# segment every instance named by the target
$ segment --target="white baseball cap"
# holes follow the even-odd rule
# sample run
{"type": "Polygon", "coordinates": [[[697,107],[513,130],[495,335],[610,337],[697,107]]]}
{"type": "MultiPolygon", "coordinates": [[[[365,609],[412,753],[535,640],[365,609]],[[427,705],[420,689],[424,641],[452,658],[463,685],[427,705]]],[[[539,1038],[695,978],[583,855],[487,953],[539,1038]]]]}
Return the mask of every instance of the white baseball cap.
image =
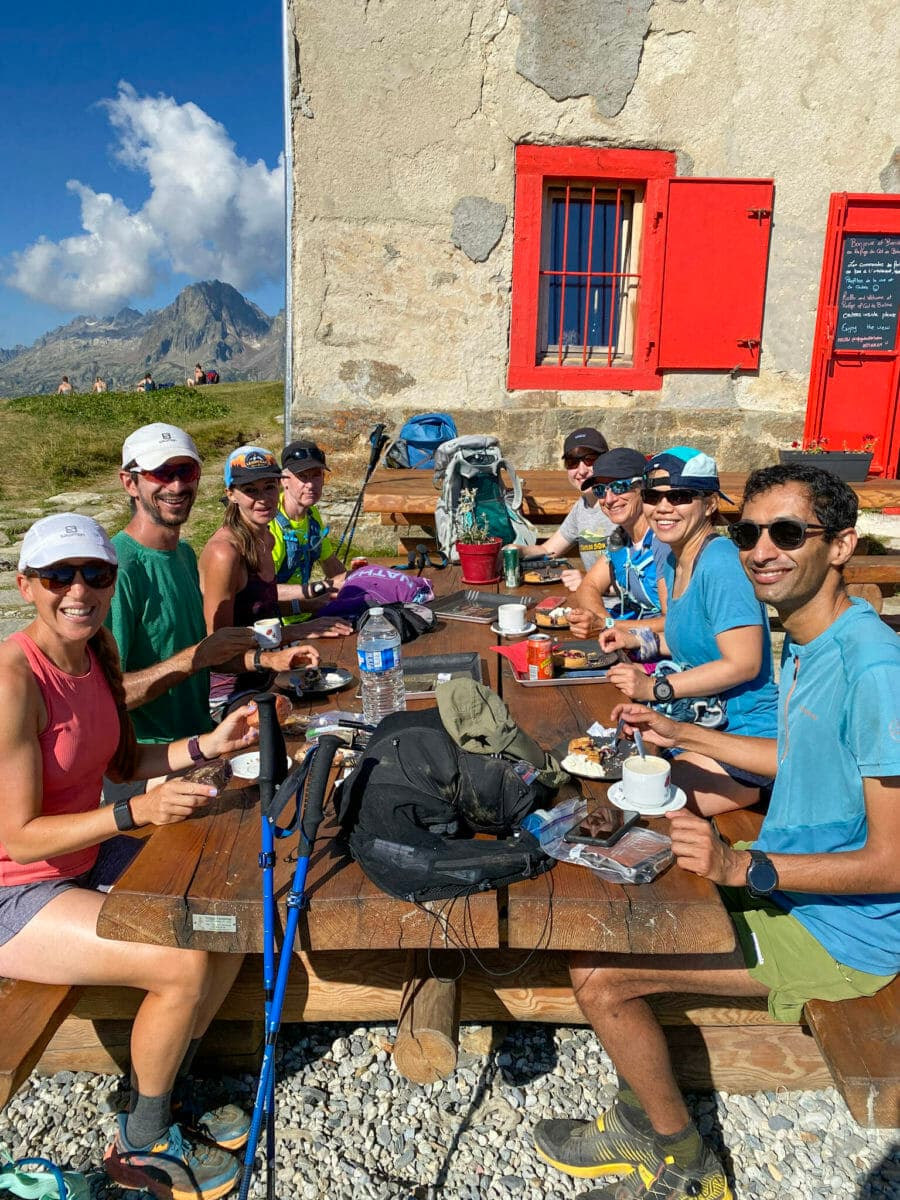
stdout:
{"type": "Polygon", "coordinates": [[[116,551],[104,529],[93,519],[85,515],[67,512],[46,517],[35,522],[28,530],[23,541],[18,562],[18,570],[23,571],[27,568],[40,568],[69,559],[79,558],[99,560],[117,566],[116,551]]]}
{"type": "Polygon", "coordinates": [[[193,439],[183,430],[170,424],[158,422],[140,427],[125,440],[122,450],[122,467],[127,468],[134,464],[141,470],[154,470],[170,459],[181,457],[190,457],[200,464],[202,460],[193,439]]]}

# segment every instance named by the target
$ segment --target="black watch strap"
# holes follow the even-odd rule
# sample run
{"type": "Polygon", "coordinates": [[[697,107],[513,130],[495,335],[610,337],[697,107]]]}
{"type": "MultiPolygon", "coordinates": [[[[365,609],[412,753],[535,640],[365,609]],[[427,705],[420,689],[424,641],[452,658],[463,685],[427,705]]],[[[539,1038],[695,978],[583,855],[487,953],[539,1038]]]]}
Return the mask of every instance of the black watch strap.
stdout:
{"type": "Polygon", "coordinates": [[[115,802],[113,806],[114,819],[117,829],[121,832],[125,832],[133,830],[137,827],[132,812],[129,798],[122,798],[115,802]]]}
{"type": "Polygon", "coordinates": [[[751,895],[756,898],[766,898],[778,887],[779,883],[778,873],[774,865],[765,853],[756,849],[749,850],[751,860],[746,873],[746,886],[751,895]]]}
{"type": "Polygon", "coordinates": [[[253,659],[253,670],[258,673],[262,672],[267,669],[261,664],[261,655],[263,652],[263,647],[257,646],[254,652],[253,659]]]}

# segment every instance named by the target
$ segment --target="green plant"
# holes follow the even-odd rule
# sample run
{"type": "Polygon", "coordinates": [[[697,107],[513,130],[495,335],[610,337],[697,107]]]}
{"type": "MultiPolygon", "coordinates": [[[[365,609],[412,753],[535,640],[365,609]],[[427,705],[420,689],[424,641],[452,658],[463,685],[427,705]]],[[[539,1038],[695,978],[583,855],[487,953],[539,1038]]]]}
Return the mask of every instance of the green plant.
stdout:
{"type": "Polygon", "coordinates": [[[455,542],[466,545],[485,544],[498,539],[489,530],[487,516],[483,514],[480,518],[476,516],[476,493],[474,489],[464,489],[460,491],[454,522],[455,542]]]}
{"type": "MultiPolygon", "coordinates": [[[[799,441],[794,439],[789,449],[809,454],[821,454],[835,452],[828,449],[829,438],[824,436],[799,441]]],[[[857,448],[851,448],[845,439],[842,444],[841,453],[873,453],[879,437],[870,433],[861,435],[861,445],[857,448]]]]}

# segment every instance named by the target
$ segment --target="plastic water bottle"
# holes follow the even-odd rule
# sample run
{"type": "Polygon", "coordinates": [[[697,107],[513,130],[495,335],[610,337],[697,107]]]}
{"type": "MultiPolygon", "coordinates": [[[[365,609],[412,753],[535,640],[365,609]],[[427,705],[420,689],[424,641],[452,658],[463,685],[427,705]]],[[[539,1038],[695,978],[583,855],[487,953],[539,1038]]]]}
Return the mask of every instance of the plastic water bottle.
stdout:
{"type": "Polygon", "coordinates": [[[382,607],[375,607],[370,610],[358,636],[357,649],[364,717],[368,724],[377,724],[387,714],[406,709],[405,690],[401,664],[401,641],[399,633],[384,616],[382,607]]]}

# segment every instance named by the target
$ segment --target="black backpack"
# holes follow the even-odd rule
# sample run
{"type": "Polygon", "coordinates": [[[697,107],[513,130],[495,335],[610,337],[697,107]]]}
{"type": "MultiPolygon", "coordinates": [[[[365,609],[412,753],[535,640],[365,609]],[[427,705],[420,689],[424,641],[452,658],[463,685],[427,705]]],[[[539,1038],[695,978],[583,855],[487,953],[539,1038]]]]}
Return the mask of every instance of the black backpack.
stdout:
{"type": "Polygon", "coordinates": [[[528,761],[501,754],[489,755],[463,751],[445,730],[437,708],[422,711],[393,713],[380,723],[370,739],[360,763],[342,785],[336,799],[338,818],[351,853],[369,878],[386,893],[402,899],[419,902],[463,896],[532,878],[553,865],[531,833],[519,826],[524,816],[551,800],[557,790],[539,781],[537,769],[528,761]],[[476,832],[495,834],[495,840],[473,838],[476,832]]]}

